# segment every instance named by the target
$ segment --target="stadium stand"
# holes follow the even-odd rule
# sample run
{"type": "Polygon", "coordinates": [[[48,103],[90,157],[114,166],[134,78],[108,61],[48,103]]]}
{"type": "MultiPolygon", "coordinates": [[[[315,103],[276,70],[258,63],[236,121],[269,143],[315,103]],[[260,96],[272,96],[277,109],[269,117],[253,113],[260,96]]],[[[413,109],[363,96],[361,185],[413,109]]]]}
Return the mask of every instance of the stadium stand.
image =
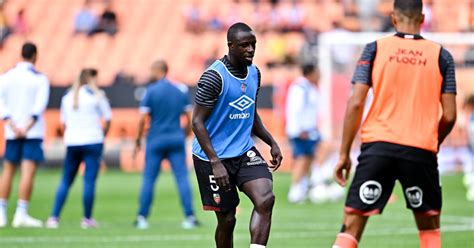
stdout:
{"type": "MultiPolygon", "coordinates": [[[[119,76],[126,76],[132,79],[132,83],[139,85],[147,84],[149,72],[148,65],[158,58],[165,58],[170,66],[170,78],[191,86],[195,85],[204,68],[205,61],[216,51],[219,57],[226,52],[225,30],[211,30],[206,27],[208,19],[216,14],[222,24],[226,27],[236,21],[246,21],[258,31],[258,41],[255,62],[263,72],[262,84],[273,89],[273,99],[268,100],[277,108],[264,110],[265,118],[276,120],[267,122],[271,131],[278,136],[283,137],[284,114],[278,108],[284,105],[285,90],[290,82],[299,74],[298,68],[294,64],[305,41],[304,33],[285,30],[286,16],[296,13],[302,17],[303,28],[319,32],[332,31],[334,23],[340,23],[349,31],[359,31],[362,27],[353,1],[324,0],[316,1],[304,0],[293,3],[289,0],[281,0],[275,7],[268,1],[258,1],[244,0],[239,1],[223,0],[216,4],[216,0],[114,0],[112,6],[118,17],[119,32],[113,37],[102,33],[91,36],[74,33],[74,18],[77,12],[84,4],[84,0],[6,0],[4,8],[5,15],[11,24],[20,9],[24,9],[29,30],[27,34],[12,34],[6,39],[3,47],[0,51],[0,73],[8,70],[19,60],[18,51],[23,41],[30,40],[38,44],[41,55],[37,65],[38,69],[50,78],[52,87],[68,87],[83,66],[94,67],[99,70],[99,85],[103,87],[112,86],[119,76]],[[186,12],[196,2],[204,28],[197,33],[186,29],[186,12]]],[[[468,0],[433,0],[427,2],[428,10],[431,15],[426,31],[458,32],[474,30],[474,4],[468,0]],[[453,20],[448,22],[442,20],[453,20]]],[[[114,118],[110,136],[116,139],[124,136],[131,137],[135,131],[136,109],[114,109],[114,118]]],[[[333,96],[334,124],[342,121],[345,104],[343,100],[348,93],[347,83],[349,77],[335,74],[332,92],[338,92],[338,100],[333,96]]],[[[392,1],[380,0],[378,6],[374,24],[381,27],[392,7],[392,1]]],[[[56,110],[49,110],[48,115],[48,137],[54,137],[58,123],[56,110]]],[[[474,78],[474,70],[466,67],[458,69],[459,81],[469,87],[468,80],[474,78]]],[[[106,5],[105,0],[89,0],[92,11],[98,15],[103,12],[106,5]]],[[[451,49],[457,63],[462,64],[467,47],[459,47],[451,49]]]]}

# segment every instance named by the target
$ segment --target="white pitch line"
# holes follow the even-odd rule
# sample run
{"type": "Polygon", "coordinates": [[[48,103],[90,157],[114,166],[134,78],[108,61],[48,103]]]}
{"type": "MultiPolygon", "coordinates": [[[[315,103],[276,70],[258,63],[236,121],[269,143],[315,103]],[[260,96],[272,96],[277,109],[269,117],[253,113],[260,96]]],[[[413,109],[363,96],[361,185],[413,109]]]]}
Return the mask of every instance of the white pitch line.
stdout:
{"type": "MultiPolygon", "coordinates": [[[[74,236],[52,237],[4,237],[0,239],[0,244],[13,243],[21,244],[32,243],[86,243],[118,243],[141,242],[179,241],[194,241],[211,240],[213,235],[195,234],[181,234],[179,235],[135,235],[115,237],[80,237],[74,236]]],[[[270,238],[274,240],[276,239],[307,238],[313,238],[317,236],[331,237],[336,235],[338,231],[332,230],[319,230],[321,231],[288,232],[272,232],[270,238]]],[[[414,228],[389,228],[372,230],[365,233],[364,236],[382,236],[416,234],[416,229],[414,228]]],[[[461,232],[474,231],[474,225],[447,225],[442,228],[442,232],[445,233],[461,232]]],[[[236,235],[235,240],[243,240],[248,239],[248,235],[236,235]]]]}

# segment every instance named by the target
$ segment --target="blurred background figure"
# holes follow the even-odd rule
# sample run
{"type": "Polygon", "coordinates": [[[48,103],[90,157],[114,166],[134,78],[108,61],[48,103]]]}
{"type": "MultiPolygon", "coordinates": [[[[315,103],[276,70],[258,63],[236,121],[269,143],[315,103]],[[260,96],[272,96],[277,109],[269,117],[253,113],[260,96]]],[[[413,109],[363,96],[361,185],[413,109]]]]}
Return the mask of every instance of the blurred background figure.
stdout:
{"type": "Polygon", "coordinates": [[[467,112],[468,121],[467,128],[467,132],[469,144],[471,159],[469,164],[464,164],[463,169],[464,173],[464,177],[463,181],[467,189],[466,197],[468,201],[474,201],[474,163],[473,165],[474,159],[474,95],[471,95],[466,98],[465,103],[465,109],[467,112]]]}
{"type": "Polygon", "coordinates": [[[75,17],[74,24],[74,29],[75,33],[82,33],[87,34],[93,31],[96,27],[98,23],[98,18],[92,10],[91,11],[90,4],[90,0],[85,0],[84,4],[80,10],[77,13],[75,17]]]}
{"type": "Polygon", "coordinates": [[[29,29],[28,23],[25,16],[25,9],[20,9],[17,13],[17,15],[16,15],[13,27],[13,32],[17,34],[25,36],[28,35],[30,30],[29,29]]]}
{"type": "Polygon", "coordinates": [[[77,174],[81,163],[84,162],[85,166],[84,179],[83,202],[84,211],[82,220],[80,225],[84,229],[99,227],[92,215],[95,196],[95,189],[96,181],[100,167],[103,148],[104,139],[107,134],[110,127],[111,119],[111,108],[104,92],[98,88],[96,84],[97,78],[97,69],[88,68],[82,70],[78,78],[67,93],[63,97],[61,101],[61,122],[64,126],[64,143],[67,147],[62,178],[58,186],[53,208],[51,214],[46,224],[46,228],[58,228],[61,211],[67,198],[71,186],[77,174]]]}
{"type": "Polygon", "coordinates": [[[141,188],[139,201],[140,205],[135,225],[138,229],[148,229],[149,225],[147,220],[153,200],[155,183],[160,171],[162,160],[166,159],[169,161],[176,180],[182,206],[184,211],[185,219],[182,223],[182,228],[187,229],[196,228],[199,224],[195,216],[192,200],[192,194],[186,161],[185,144],[185,138],[190,134],[191,130],[190,112],[191,106],[186,93],[181,90],[166,78],[168,67],[165,61],[159,60],[154,62],[151,68],[151,72],[154,83],[148,86],[144,97],[140,104],[139,132],[136,141],[135,154],[142,148],[142,138],[147,120],[149,119],[149,127],[146,140],[145,159],[145,167],[143,173],[143,180],[141,188]],[[183,130],[179,120],[183,116],[186,120],[186,124],[183,130]]]}
{"type": "Polygon", "coordinates": [[[112,0],[108,0],[107,3],[106,7],[100,17],[96,26],[89,34],[89,35],[93,35],[99,33],[105,33],[109,35],[109,36],[113,36],[117,33],[119,28],[117,15],[114,10],[113,8],[113,4],[112,0]]]}
{"type": "Polygon", "coordinates": [[[294,161],[292,169],[292,181],[288,195],[288,202],[297,203],[303,202],[306,198],[309,187],[309,176],[310,168],[314,158],[317,146],[321,139],[320,133],[317,128],[319,113],[321,105],[321,97],[318,89],[319,73],[313,64],[303,65],[301,68],[303,76],[298,78],[290,85],[286,105],[286,132],[292,148],[294,161]]]}
{"type": "Polygon", "coordinates": [[[7,18],[4,11],[4,1],[2,0],[0,2],[0,50],[2,49],[3,45],[4,42],[10,33],[11,32],[10,28],[8,24],[7,18]]]}
{"type": "Polygon", "coordinates": [[[7,224],[7,202],[11,192],[12,182],[18,166],[21,166],[21,175],[19,187],[19,198],[12,224],[14,228],[23,227],[42,227],[43,223],[39,220],[32,217],[28,214],[29,201],[31,197],[36,170],[39,163],[43,162],[44,158],[42,145],[45,129],[43,114],[47,106],[49,97],[49,82],[46,76],[36,71],[34,66],[37,60],[37,48],[35,44],[31,43],[26,43],[22,46],[21,53],[22,61],[18,63],[15,67],[4,74],[0,78],[0,110],[2,119],[5,120],[5,129],[6,147],[4,156],[3,171],[0,180],[0,227],[5,227],[7,224]]]}

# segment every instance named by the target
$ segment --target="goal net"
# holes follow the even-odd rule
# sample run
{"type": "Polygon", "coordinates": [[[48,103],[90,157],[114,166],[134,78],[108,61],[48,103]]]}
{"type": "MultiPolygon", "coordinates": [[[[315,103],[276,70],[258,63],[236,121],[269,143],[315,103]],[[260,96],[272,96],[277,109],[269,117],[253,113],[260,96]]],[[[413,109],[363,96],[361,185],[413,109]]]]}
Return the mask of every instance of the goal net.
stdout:
{"type": "MultiPolygon", "coordinates": [[[[318,48],[316,49],[319,67],[321,75],[320,84],[324,105],[322,109],[322,117],[321,130],[325,138],[338,140],[341,138],[343,121],[347,100],[349,96],[351,88],[351,79],[356,64],[366,44],[385,36],[394,34],[392,33],[355,33],[341,31],[343,32],[332,32],[321,34],[319,38],[318,48]]],[[[457,98],[460,114],[458,120],[458,124],[462,126],[465,121],[462,114],[461,108],[465,98],[470,94],[474,94],[474,33],[426,33],[422,36],[440,44],[448,50],[453,56],[456,66],[457,89],[458,91],[457,98]]],[[[457,134],[455,130],[446,143],[454,145],[463,143],[467,141],[463,134],[457,134]]]]}

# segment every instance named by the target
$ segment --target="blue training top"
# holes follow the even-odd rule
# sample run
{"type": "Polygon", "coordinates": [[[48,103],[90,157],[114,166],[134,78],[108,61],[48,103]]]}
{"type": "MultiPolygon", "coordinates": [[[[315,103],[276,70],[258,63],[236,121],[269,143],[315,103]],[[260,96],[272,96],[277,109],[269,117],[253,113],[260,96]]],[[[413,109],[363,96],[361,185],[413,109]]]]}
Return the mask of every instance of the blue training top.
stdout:
{"type": "MultiPolygon", "coordinates": [[[[222,90],[211,114],[205,122],[205,126],[208,132],[213,148],[220,159],[239,157],[255,145],[251,135],[256,108],[255,107],[256,96],[258,87],[258,73],[257,68],[253,65],[247,67],[247,78],[238,78],[232,75],[221,61],[217,60],[207,70],[215,70],[222,79],[222,90]]],[[[203,160],[209,160],[199,144],[196,138],[194,138],[192,150],[194,155],[203,160]]]]}
{"type": "Polygon", "coordinates": [[[178,142],[184,142],[185,138],[185,134],[180,125],[180,120],[181,114],[185,112],[190,103],[187,95],[170,82],[168,79],[164,78],[148,86],[145,95],[140,104],[141,109],[142,108],[148,109],[151,117],[150,128],[149,126],[147,137],[147,143],[152,145],[157,144],[163,145],[174,144],[178,142]]]}

